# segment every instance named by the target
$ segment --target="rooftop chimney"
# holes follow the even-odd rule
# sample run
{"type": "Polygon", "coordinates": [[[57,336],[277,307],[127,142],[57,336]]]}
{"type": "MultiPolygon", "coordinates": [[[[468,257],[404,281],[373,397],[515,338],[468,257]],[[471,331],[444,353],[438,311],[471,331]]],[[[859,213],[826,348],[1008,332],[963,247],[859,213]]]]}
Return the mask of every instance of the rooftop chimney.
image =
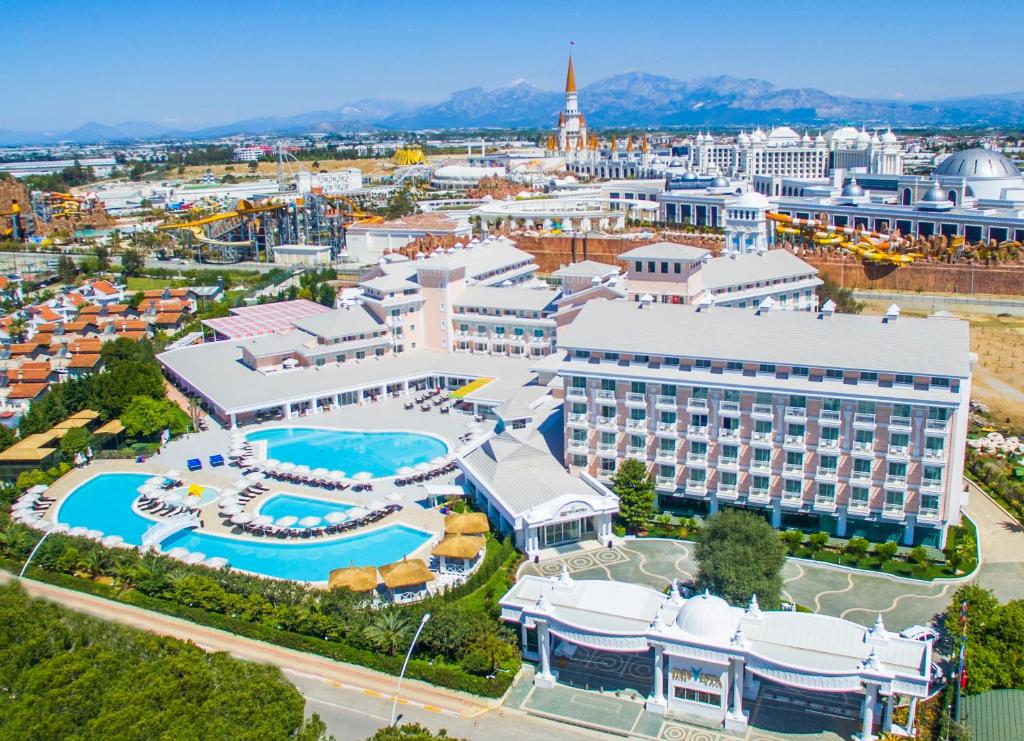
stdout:
{"type": "Polygon", "coordinates": [[[645,294],[639,298],[639,309],[643,309],[647,306],[651,304],[655,301],[654,297],[650,294],[645,294]]]}
{"type": "Polygon", "coordinates": [[[836,305],[833,300],[829,299],[820,308],[820,318],[830,318],[834,313],[836,309],[836,305]]]}
{"type": "Polygon", "coordinates": [[[896,321],[900,313],[900,309],[898,305],[894,303],[895,304],[890,305],[886,311],[885,315],[883,319],[883,323],[890,323],[896,321]]]}
{"type": "Polygon", "coordinates": [[[771,311],[775,303],[775,298],[768,296],[761,300],[754,315],[759,315],[771,311]]]}

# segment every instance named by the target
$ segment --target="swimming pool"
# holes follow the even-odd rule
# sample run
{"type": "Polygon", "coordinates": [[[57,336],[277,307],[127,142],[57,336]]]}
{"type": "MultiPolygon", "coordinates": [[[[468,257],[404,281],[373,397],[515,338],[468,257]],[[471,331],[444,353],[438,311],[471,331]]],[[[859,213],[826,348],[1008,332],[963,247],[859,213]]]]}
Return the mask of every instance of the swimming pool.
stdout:
{"type": "MultiPolygon", "coordinates": [[[[330,570],[352,564],[359,566],[379,566],[399,560],[429,540],[431,534],[403,525],[392,525],[339,539],[279,542],[264,540],[231,538],[198,531],[182,531],[161,542],[162,551],[180,547],[227,559],[231,567],[263,575],[290,580],[317,582],[326,581],[330,570]]],[[[130,506],[138,495],[136,490],[149,478],[148,474],[102,473],[75,488],[62,503],[55,519],[72,527],[80,526],[101,531],[106,535],[120,535],[130,545],[141,545],[142,534],[155,522],[134,512],[130,506]]]]}
{"type": "Polygon", "coordinates": [[[276,494],[265,500],[258,510],[258,514],[272,517],[276,520],[286,516],[293,516],[301,520],[306,517],[311,516],[322,518],[333,512],[343,512],[351,509],[352,505],[305,497],[288,494],[276,494]]]}
{"type": "Polygon", "coordinates": [[[441,439],[425,434],[395,431],[368,432],[299,427],[280,427],[256,431],[247,435],[248,440],[267,442],[267,457],[310,467],[344,471],[350,475],[366,471],[376,478],[393,475],[401,468],[429,462],[434,458],[447,455],[448,447],[441,439]]]}

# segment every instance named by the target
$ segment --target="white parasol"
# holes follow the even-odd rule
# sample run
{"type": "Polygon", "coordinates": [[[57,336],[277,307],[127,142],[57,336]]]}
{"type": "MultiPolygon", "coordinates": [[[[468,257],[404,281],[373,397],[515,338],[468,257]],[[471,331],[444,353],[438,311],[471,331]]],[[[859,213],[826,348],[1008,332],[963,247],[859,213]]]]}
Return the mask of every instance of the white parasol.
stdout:
{"type": "Polygon", "coordinates": [[[330,472],[330,477],[333,481],[337,482],[341,482],[345,480],[346,476],[346,472],[339,470],[335,470],[330,472]]]}
{"type": "Polygon", "coordinates": [[[232,517],[243,512],[242,506],[236,503],[225,507],[222,510],[224,514],[232,517]]]}
{"type": "Polygon", "coordinates": [[[363,471],[358,473],[353,476],[353,480],[360,481],[366,481],[371,480],[374,476],[369,472],[363,471]]]}
{"type": "Polygon", "coordinates": [[[413,474],[415,471],[415,469],[409,466],[402,466],[395,472],[399,475],[403,476],[413,474]]]}
{"type": "Polygon", "coordinates": [[[165,555],[171,558],[179,559],[179,560],[188,555],[189,553],[188,549],[181,547],[176,547],[167,551],[165,555]]]}
{"type": "Polygon", "coordinates": [[[422,472],[430,471],[431,467],[430,464],[425,462],[421,462],[415,466],[415,470],[422,472]]]}
{"type": "Polygon", "coordinates": [[[330,524],[338,524],[347,520],[349,517],[347,513],[343,511],[335,511],[327,514],[323,519],[330,524]]]}
{"type": "Polygon", "coordinates": [[[228,559],[221,557],[211,557],[202,562],[202,565],[211,568],[222,568],[228,565],[228,559]]]}
{"type": "Polygon", "coordinates": [[[438,456],[433,458],[430,462],[432,465],[439,466],[444,465],[448,460],[442,456],[438,456]]]}
{"type": "Polygon", "coordinates": [[[306,528],[312,528],[318,526],[321,522],[321,518],[314,516],[308,516],[299,520],[299,525],[306,528]]]}
{"type": "Polygon", "coordinates": [[[356,519],[362,517],[364,517],[370,513],[365,507],[360,506],[356,506],[348,510],[348,514],[351,519],[356,519]]]}
{"type": "Polygon", "coordinates": [[[199,552],[190,552],[181,559],[184,562],[188,564],[198,564],[206,559],[206,554],[199,552]]]}
{"type": "Polygon", "coordinates": [[[259,515],[253,519],[251,524],[255,526],[261,527],[265,527],[273,524],[275,519],[268,515],[259,515]]]}
{"type": "Polygon", "coordinates": [[[113,547],[121,545],[124,543],[123,537],[118,535],[108,535],[101,540],[101,544],[107,547],[113,547]]]}
{"type": "Polygon", "coordinates": [[[69,535],[78,537],[85,536],[88,532],[87,528],[81,526],[77,526],[70,529],[68,532],[69,535]]]}
{"type": "Polygon", "coordinates": [[[295,470],[296,466],[293,462],[288,461],[284,461],[278,466],[278,470],[283,473],[291,472],[295,470]]]}
{"type": "Polygon", "coordinates": [[[232,516],[230,520],[233,524],[243,525],[252,522],[255,516],[250,513],[242,512],[232,516]]]}
{"type": "Polygon", "coordinates": [[[279,527],[292,527],[297,523],[298,519],[297,517],[291,515],[287,515],[280,518],[275,521],[275,524],[279,527]]]}

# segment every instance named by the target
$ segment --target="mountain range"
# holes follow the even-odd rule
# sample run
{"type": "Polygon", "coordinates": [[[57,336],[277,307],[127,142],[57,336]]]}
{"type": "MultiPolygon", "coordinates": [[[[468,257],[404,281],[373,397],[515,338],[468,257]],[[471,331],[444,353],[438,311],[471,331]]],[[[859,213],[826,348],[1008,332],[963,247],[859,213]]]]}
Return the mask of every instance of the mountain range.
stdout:
{"type": "MultiPolygon", "coordinates": [[[[764,80],[717,76],[681,80],[640,72],[625,72],[594,82],[579,89],[579,105],[591,127],[669,127],[766,126],[781,124],[816,127],[839,123],[903,126],[1004,126],[1024,124],[1024,92],[925,101],[883,100],[836,95],[814,88],[780,88],[764,80]]],[[[238,134],[293,134],[316,131],[403,130],[495,128],[551,128],[564,101],[564,93],[540,89],[524,81],[489,90],[478,87],[457,91],[439,103],[415,104],[404,101],[366,98],[331,109],[291,115],[253,118],[196,129],[174,129],[143,120],[110,125],[91,122],[66,132],[35,132],[0,129],[0,146],[65,141],[89,143],[187,137],[212,138],[238,134]]]]}

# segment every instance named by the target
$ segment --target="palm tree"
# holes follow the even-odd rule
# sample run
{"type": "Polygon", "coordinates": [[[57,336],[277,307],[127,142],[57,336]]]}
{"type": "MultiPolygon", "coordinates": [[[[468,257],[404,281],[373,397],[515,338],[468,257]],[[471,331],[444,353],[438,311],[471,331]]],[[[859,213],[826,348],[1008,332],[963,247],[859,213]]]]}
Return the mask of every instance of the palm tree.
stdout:
{"type": "Polygon", "coordinates": [[[34,540],[28,530],[22,526],[10,520],[0,532],[0,548],[14,558],[21,558],[25,557],[34,545],[34,540]]]}
{"type": "Polygon", "coordinates": [[[79,562],[78,568],[89,575],[92,580],[104,575],[109,565],[109,559],[105,551],[96,548],[87,552],[79,562]]]}
{"type": "Polygon", "coordinates": [[[364,628],[364,636],[377,650],[382,650],[389,656],[393,656],[403,644],[411,629],[411,623],[407,617],[396,609],[390,609],[378,613],[373,619],[370,625],[364,628]]]}

